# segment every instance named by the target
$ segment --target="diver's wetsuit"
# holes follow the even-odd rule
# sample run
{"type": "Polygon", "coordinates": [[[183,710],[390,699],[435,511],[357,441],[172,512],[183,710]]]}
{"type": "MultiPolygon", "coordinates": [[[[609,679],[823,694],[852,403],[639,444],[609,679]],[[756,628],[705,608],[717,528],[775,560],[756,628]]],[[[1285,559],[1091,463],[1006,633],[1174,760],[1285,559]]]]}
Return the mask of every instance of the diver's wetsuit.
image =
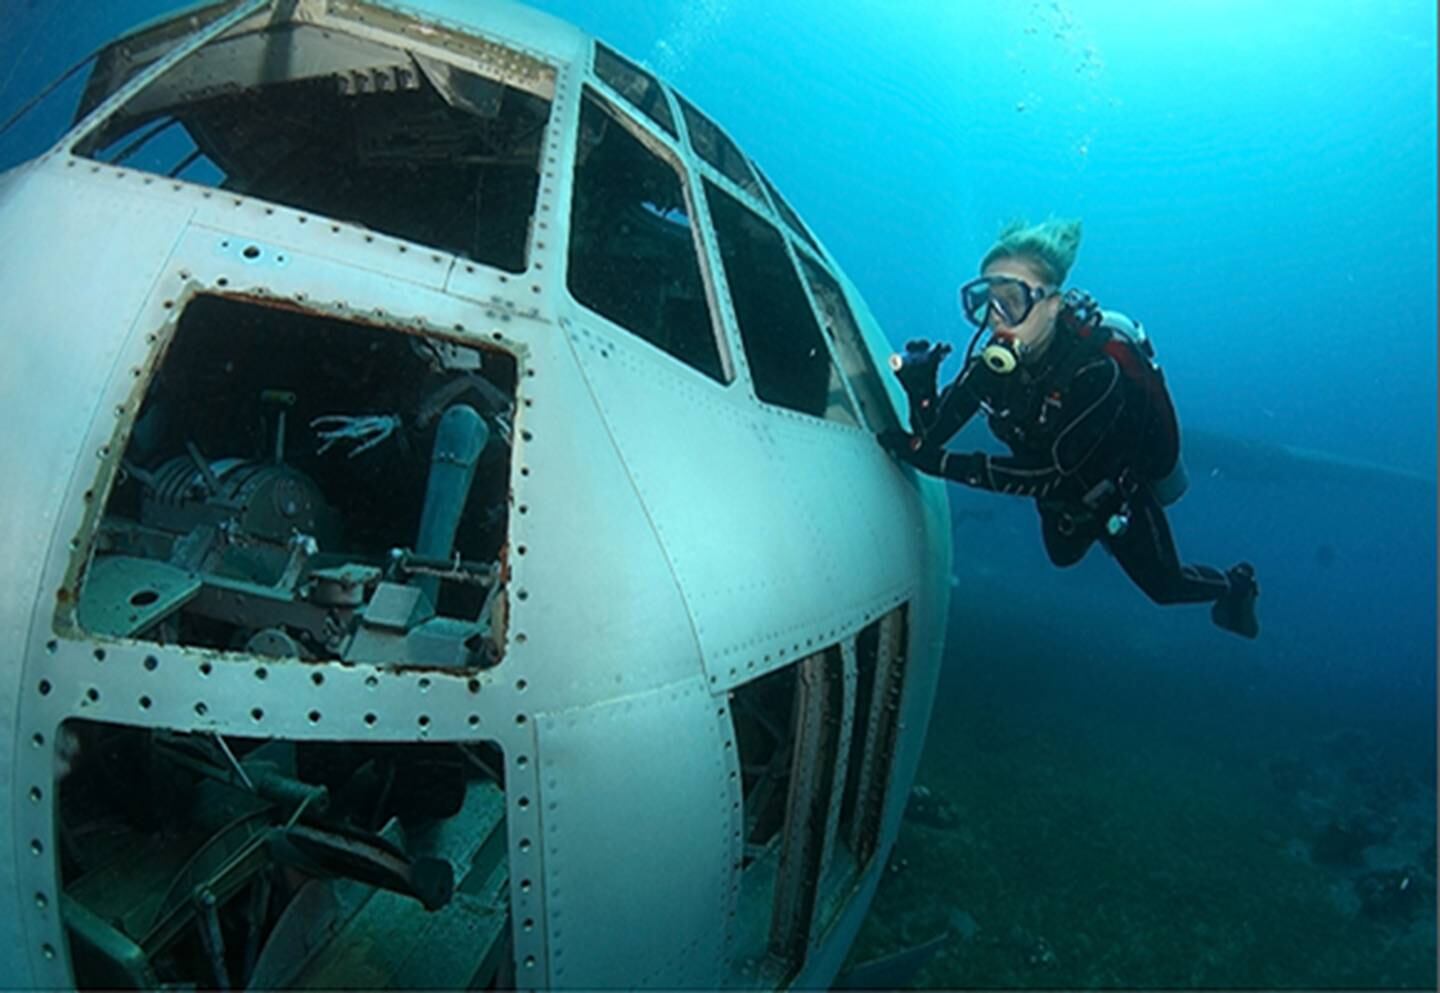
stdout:
{"type": "Polygon", "coordinates": [[[904,457],[924,471],[978,488],[1036,498],[1046,550],[1053,564],[1063,567],[1077,563],[1098,538],[1139,588],[1158,604],[1218,601],[1231,589],[1226,574],[1207,566],[1181,565],[1164,511],[1149,482],[1133,471],[1146,429],[1147,403],[1135,384],[1122,373],[1115,359],[1058,325],[1055,339],[1034,368],[1023,364],[1007,375],[997,374],[976,357],[971,359],[955,380],[930,402],[911,397],[911,422],[920,444],[904,457]],[[944,452],[943,445],[983,407],[992,431],[1014,453],[1009,457],[944,452]],[[1129,524],[1118,536],[1107,533],[1106,521],[1128,504],[1129,524]]]}

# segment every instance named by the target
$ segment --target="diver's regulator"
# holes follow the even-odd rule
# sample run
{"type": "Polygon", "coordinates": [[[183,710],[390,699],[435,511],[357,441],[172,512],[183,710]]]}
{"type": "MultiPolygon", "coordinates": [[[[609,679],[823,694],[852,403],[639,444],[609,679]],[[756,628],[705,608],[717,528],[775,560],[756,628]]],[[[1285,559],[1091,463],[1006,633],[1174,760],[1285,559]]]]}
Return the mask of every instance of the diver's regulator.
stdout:
{"type": "Polygon", "coordinates": [[[978,353],[980,360],[985,366],[998,375],[1008,375],[1014,372],[1025,358],[1028,348],[1024,343],[1008,335],[1002,336],[985,326],[980,326],[972,337],[964,354],[966,360],[976,353],[976,347],[982,336],[988,332],[989,338],[978,353]]]}
{"type": "Polygon", "coordinates": [[[1019,361],[1018,348],[1009,342],[998,339],[993,339],[980,351],[980,357],[987,367],[997,374],[1007,375],[1014,371],[1019,361]]]}

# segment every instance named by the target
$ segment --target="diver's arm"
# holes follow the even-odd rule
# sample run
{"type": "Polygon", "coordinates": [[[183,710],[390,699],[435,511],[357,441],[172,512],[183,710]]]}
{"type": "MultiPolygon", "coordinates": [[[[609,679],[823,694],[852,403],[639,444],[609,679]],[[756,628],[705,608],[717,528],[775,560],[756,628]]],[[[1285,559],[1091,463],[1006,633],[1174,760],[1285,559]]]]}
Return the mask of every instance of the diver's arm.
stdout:
{"type": "Polygon", "coordinates": [[[911,422],[913,431],[922,441],[924,447],[940,448],[972,418],[979,408],[979,397],[969,381],[979,367],[977,362],[972,361],[966,365],[956,377],[940,394],[938,398],[929,404],[919,403],[912,397],[911,404],[911,422]]]}
{"type": "Polygon", "coordinates": [[[976,488],[1016,495],[1046,497],[1064,479],[1084,465],[1115,425],[1124,402],[1118,366],[1112,359],[1105,357],[1078,370],[1071,381],[1069,406],[1076,414],[1060,431],[1048,454],[1041,456],[994,456],[984,453],[950,453],[930,444],[930,440],[907,456],[908,461],[922,471],[976,488]]]}
{"type": "Polygon", "coordinates": [[[908,394],[909,408],[909,422],[913,433],[917,436],[923,436],[937,415],[940,401],[950,389],[948,388],[938,397],[932,393],[928,395],[908,394]]]}
{"type": "Polygon", "coordinates": [[[941,452],[934,474],[971,487],[1014,495],[1045,497],[1060,482],[1062,476],[1051,461],[1035,461],[1009,456],[993,456],[983,452],[965,453],[941,452]]]}

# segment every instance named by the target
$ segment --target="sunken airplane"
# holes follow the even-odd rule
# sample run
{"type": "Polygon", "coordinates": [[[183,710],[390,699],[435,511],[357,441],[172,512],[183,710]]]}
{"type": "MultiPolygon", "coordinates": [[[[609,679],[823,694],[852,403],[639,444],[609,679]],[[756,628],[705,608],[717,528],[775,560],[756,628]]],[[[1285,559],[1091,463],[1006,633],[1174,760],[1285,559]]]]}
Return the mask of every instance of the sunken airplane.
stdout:
{"type": "Polygon", "coordinates": [[[824,987],[836,977],[888,859],[919,756],[944,641],[951,539],[943,485],[895,467],[872,436],[896,425],[902,395],[882,370],[886,340],[833,260],[758,169],[712,120],[650,73],[562,22],[498,1],[255,0],[205,5],[136,30],[96,54],[71,131],[46,154],[0,177],[0,288],[10,337],[0,382],[10,433],[0,479],[5,588],[0,627],[13,656],[0,681],[1,768],[0,988],[824,987]]]}

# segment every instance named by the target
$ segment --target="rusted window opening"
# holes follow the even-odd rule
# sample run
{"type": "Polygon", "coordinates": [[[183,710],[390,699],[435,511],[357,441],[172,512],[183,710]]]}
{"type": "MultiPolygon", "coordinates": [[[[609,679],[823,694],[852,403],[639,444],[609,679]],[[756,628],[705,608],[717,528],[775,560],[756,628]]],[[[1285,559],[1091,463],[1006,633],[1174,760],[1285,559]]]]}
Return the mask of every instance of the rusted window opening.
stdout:
{"type": "Polygon", "coordinates": [[[74,719],[61,728],[57,742],[57,859],[72,966],[79,989],[159,988],[258,989],[508,988],[513,977],[504,755],[494,743],[400,744],[324,743],[169,732],[74,719]]]}
{"type": "Polygon", "coordinates": [[[826,860],[827,829],[836,785],[835,778],[844,713],[843,666],[839,647],[809,657],[798,664],[800,686],[795,709],[792,766],[777,879],[769,952],[791,973],[803,962],[822,898],[821,877],[826,860]]]}
{"type": "Polygon", "coordinates": [[[874,853],[878,842],[886,794],[889,786],[899,728],[899,712],[907,666],[908,623],[907,606],[903,604],[863,630],[857,639],[857,689],[844,796],[842,800],[839,835],[862,871],[874,853]]]}
{"type": "Polygon", "coordinates": [[[506,538],[516,369],[510,354],[360,325],[316,314],[200,295],[185,308],[133,426],[97,528],[79,594],[77,623],[88,633],[281,657],[479,669],[498,663],[503,642],[502,552],[506,538]]]}
{"type": "MultiPolygon", "coordinates": [[[[551,106],[544,97],[430,57],[311,24],[283,23],[236,28],[184,59],[135,95],[74,147],[77,154],[251,196],[361,225],[511,272],[523,272],[539,182],[539,162],[551,106]]],[[[122,70],[102,64],[95,72],[107,78],[122,70]]]]}
{"type": "Polygon", "coordinates": [[[742,777],[745,850],[742,861],[739,933],[740,975],[748,981],[784,981],[802,964],[809,944],[851,877],[827,872],[837,840],[843,756],[841,746],[847,714],[844,650],[838,644],[737,688],[731,699],[742,777]]]}
{"type": "Polygon", "coordinates": [[[738,688],[733,695],[733,714],[741,769],[745,819],[746,853],[741,867],[749,867],[776,839],[783,824],[785,804],[788,795],[793,737],[793,712],[795,704],[798,672],[795,666],[786,666],[738,688]]]}

